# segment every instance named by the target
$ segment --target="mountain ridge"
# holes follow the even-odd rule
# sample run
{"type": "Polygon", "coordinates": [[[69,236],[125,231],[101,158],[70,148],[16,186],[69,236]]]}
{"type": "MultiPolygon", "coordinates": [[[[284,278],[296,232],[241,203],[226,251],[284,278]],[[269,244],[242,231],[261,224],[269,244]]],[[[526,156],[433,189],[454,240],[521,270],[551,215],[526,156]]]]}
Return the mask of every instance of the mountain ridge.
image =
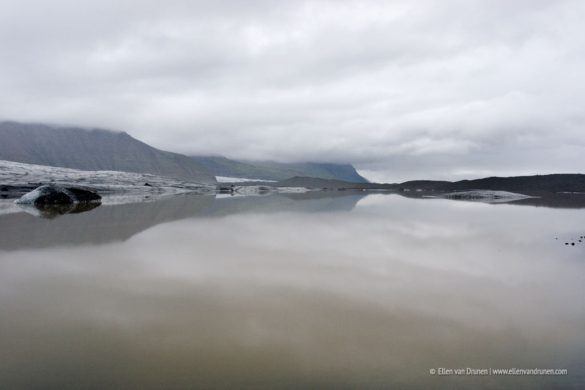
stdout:
{"type": "Polygon", "coordinates": [[[0,121],[0,159],[17,162],[92,171],[107,170],[127,172],[146,173],[204,183],[216,183],[216,176],[241,177],[268,180],[281,180],[296,176],[306,176],[363,183],[368,181],[358,174],[354,167],[349,164],[315,163],[282,163],[271,161],[240,161],[217,156],[188,156],[155,148],[133,137],[124,131],[90,127],[66,126],[38,123],[24,123],[13,121],[0,121]]]}
{"type": "Polygon", "coordinates": [[[60,167],[91,171],[106,170],[128,172],[147,173],[204,183],[216,183],[215,176],[204,166],[181,154],[160,150],[134,138],[125,132],[94,128],[68,127],[39,124],[27,124],[10,121],[0,122],[0,159],[25,163],[60,167]]]}
{"type": "Polygon", "coordinates": [[[310,188],[351,189],[380,189],[398,191],[444,192],[478,190],[506,191],[524,194],[555,193],[585,193],[585,174],[555,174],[520,176],[500,177],[496,176],[476,179],[455,181],[411,180],[400,183],[354,183],[342,181],[297,176],[277,183],[278,185],[295,186],[301,186],[310,188]]]}
{"type": "Polygon", "coordinates": [[[196,161],[204,165],[217,176],[234,177],[241,177],[265,180],[272,180],[277,181],[289,179],[297,176],[336,180],[340,180],[355,183],[366,183],[369,181],[361,176],[351,164],[325,163],[309,162],[289,163],[285,163],[267,160],[241,160],[231,159],[221,156],[190,156],[196,161]]]}

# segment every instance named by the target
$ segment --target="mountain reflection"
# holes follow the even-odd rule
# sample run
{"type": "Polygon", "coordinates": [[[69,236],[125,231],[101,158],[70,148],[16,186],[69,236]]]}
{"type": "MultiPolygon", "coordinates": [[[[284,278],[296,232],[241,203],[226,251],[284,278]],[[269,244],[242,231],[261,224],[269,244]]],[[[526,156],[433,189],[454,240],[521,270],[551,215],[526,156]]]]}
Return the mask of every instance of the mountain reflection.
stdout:
{"type": "Polygon", "coordinates": [[[165,198],[156,201],[116,205],[103,205],[86,213],[77,213],[69,208],[65,210],[55,209],[40,210],[34,209],[0,216],[0,250],[17,250],[29,248],[45,248],[63,245],[98,244],[126,240],[143,231],[159,224],[189,218],[213,218],[236,214],[253,212],[260,213],[270,213],[287,211],[296,212],[318,212],[351,211],[364,194],[360,192],[314,192],[301,194],[284,194],[264,196],[234,197],[222,197],[195,195],[182,195],[165,198]]]}

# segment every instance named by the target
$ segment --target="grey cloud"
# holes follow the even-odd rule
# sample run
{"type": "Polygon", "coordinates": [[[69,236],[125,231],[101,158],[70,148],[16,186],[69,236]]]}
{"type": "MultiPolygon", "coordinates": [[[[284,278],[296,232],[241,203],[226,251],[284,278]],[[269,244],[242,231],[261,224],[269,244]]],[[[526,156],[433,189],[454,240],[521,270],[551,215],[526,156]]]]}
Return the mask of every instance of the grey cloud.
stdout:
{"type": "Polygon", "coordinates": [[[583,171],[585,144],[582,140],[585,48],[585,3],[576,0],[546,1],[461,0],[379,1],[166,1],[32,1],[0,0],[0,118],[120,128],[158,147],[186,153],[216,153],[238,158],[351,162],[372,178],[391,181],[415,177],[450,178],[476,175],[583,171]]]}

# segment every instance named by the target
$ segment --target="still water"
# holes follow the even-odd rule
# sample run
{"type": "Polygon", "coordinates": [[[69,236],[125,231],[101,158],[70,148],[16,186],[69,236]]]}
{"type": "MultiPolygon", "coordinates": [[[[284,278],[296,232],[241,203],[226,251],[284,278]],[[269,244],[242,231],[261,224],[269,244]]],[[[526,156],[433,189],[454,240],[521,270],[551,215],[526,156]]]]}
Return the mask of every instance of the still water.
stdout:
{"type": "Polygon", "coordinates": [[[339,193],[251,197],[179,196],[151,203],[99,207],[88,212],[46,220],[23,212],[0,216],[0,388],[469,388],[583,388],[585,381],[585,245],[577,240],[585,234],[585,210],[406,198],[395,195],[339,193]],[[568,369],[568,376],[482,376],[430,375],[432,368],[541,368],[568,369]]]}

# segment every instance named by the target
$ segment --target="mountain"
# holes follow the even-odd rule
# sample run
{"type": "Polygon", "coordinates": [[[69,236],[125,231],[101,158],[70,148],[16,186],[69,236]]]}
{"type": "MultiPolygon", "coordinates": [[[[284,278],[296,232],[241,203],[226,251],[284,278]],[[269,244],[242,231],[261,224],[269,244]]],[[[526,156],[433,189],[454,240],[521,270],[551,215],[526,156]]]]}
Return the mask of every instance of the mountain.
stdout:
{"type": "Polygon", "coordinates": [[[280,181],[275,184],[280,187],[301,187],[317,189],[317,188],[326,189],[355,189],[368,188],[372,184],[366,183],[352,183],[350,182],[332,179],[326,179],[310,177],[304,177],[297,176],[280,181]]]}
{"type": "Polygon", "coordinates": [[[548,174],[546,175],[520,176],[512,177],[491,177],[473,180],[464,180],[448,184],[448,190],[484,189],[487,190],[499,190],[522,193],[529,192],[585,192],[585,174],[548,174]]]}
{"type": "Polygon", "coordinates": [[[284,180],[294,177],[309,177],[325,179],[338,180],[355,183],[367,183],[368,181],[358,173],[352,165],[348,164],[318,163],[282,163],[271,161],[256,161],[234,160],[218,156],[193,156],[192,158],[197,162],[205,166],[217,176],[257,179],[264,180],[273,180],[277,181],[284,180]]]}
{"type": "Polygon", "coordinates": [[[507,177],[492,177],[470,180],[464,180],[452,182],[448,181],[418,180],[408,181],[401,183],[353,183],[345,181],[307,177],[295,177],[280,181],[276,184],[279,186],[336,189],[359,189],[398,191],[412,191],[418,193],[421,197],[427,191],[444,193],[448,192],[482,190],[493,191],[504,191],[521,194],[542,196],[553,194],[576,193],[585,194],[585,174],[548,174],[542,175],[507,177]]]}
{"type": "Polygon", "coordinates": [[[215,176],[205,166],[186,156],[157,149],[132,137],[128,133],[99,129],[89,129],[74,127],[52,126],[41,124],[28,124],[13,122],[0,122],[0,159],[18,162],[95,171],[102,170],[147,173],[201,183],[216,183],[215,176]]]}
{"type": "Polygon", "coordinates": [[[180,154],[163,151],[150,146],[132,137],[128,133],[108,130],[20,123],[7,121],[0,123],[0,160],[94,171],[101,170],[147,173],[203,183],[215,182],[215,176],[246,178],[277,181],[299,176],[346,181],[356,183],[367,183],[366,179],[359,175],[353,166],[348,164],[316,163],[281,163],[270,161],[241,161],[215,156],[200,156],[188,157],[180,154]]]}
{"type": "Polygon", "coordinates": [[[470,180],[463,180],[454,182],[442,181],[410,181],[394,185],[403,189],[418,189],[440,191],[492,190],[497,191],[506,191],[525,194],[532,194],[542,192],[552,193],[573,192],[585,192],[585,174],[548,174],[546,175],[518,176],[510,177],[492,177],[470,180]]]}

